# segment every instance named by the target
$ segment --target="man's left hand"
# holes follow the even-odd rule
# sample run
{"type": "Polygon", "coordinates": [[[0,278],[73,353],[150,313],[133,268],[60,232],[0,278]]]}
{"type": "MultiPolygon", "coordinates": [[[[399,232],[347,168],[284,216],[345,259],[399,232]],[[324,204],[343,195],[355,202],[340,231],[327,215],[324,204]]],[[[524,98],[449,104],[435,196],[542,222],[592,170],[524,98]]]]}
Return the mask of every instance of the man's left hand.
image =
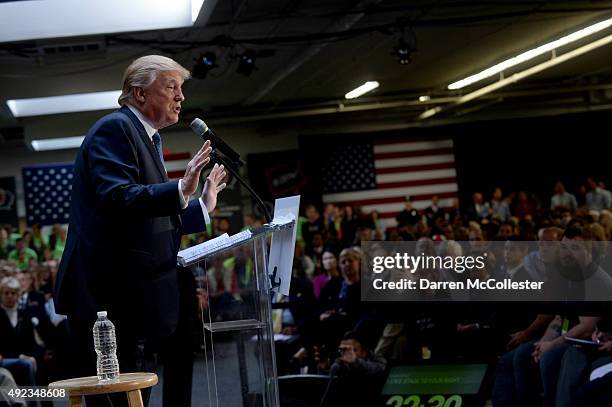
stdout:
{"type": "Polygon", "coordinates": [[[217,203],[217,194],[226,187],[226,183],[223,182],[227,175],[223,165],[215,164],[207,178],[202,190],[201,198],[209,213],[213,212],[217,203]]]}
{"type": "Polygon", "coordinates": [[[527,332],[523,330],[524,331],[519,331],[510,335],[511,339],[506,346],[507,346],[508,349],[514,348],[523,343],[527,342],[529,339],[527,332]]]}
{"type": "Polygon", "coordinates": [[[541,359],[544,353],[556,347],[555,343],[552,341],[541,341],[537,343],[536,342],[534,351],[532,354],[533,357],[535,362],[538,363],[541,359]]]}
{"type": "Polygon", "coordinates": [[[601,352],[606,352],[611,353],[612,351],[612,340],[609,340],[602,342],[601,346],[599,346],[597,350],[601,352]]]}

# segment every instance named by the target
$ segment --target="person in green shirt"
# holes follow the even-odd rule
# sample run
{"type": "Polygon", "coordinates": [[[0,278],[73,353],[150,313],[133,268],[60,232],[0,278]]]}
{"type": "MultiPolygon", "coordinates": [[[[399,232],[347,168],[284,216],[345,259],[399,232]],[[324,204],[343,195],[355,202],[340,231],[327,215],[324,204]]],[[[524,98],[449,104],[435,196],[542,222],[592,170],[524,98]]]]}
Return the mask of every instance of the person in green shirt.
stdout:
{"type": "Polygon", "coordinates": [[[16,262],[20,270],[26,270],[29,266],[30,261],[39,259],[36,252],[25,245],[26,243],[23,238],[19,238],[16,242],[16,248],[8,254],[8,259],[16,262]]]}
{"type": "Polygon", "coordinates": [[[7,259],[9,253],[12,249],[12,247],[9,242],[9,237],[7,232],[5,228],[0,228],[0,259],[7,259]]]}
{"type": "Polygon", "coordinates": [[[9,223],[5,223],[3,227],[6,231],[7,232],[9,245],[13,246],[13,248],[16,244],[16,240],[21,237],[21,236],[19,232],[20,231],[14,232],[13,225],[9,223]]]}
{"type": "Polygon", "coordinates": [[[41,225],[39,224],[34,224],[32,227],[32,246],[38,253],[42,254],[45,248],[49,246],[49,241],[47,236],[43,235],[41,225]]]}
{"type": "Polygon", "coordinates": [[[60,259],[63,253],[66,241],[66,231],[64,227],[59,224],[55,224],[52,229],[51,235],[49,239],[49,246],[52,250],[54,260],[55,259],[60,259]]]}

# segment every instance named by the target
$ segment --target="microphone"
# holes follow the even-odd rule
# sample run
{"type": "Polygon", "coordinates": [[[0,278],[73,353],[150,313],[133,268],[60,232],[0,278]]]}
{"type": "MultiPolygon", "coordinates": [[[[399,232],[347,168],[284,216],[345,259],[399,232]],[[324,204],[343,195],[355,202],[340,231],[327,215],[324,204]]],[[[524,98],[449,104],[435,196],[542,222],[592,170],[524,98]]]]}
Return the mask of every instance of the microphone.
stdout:
{"type": "Polygon", "coordinates": [[[213,148],[218,150],[224,154],[227,158],[235,163],[238,167],[244,165],[244,163],[240,158],[240,154],[228,145],[209,128],[204,121],[196,117],[191,123],[190,126],[194,133],[202,137],[203,140],[209,139],[213,148]]]}
{"type": "Polygon", "coordinates": [[[225,168],[240,184],[246,188],[252,197],[261,209],[268,223],[272,223],[272,217],[268,209],[261,198],[257,194],[249,185],[248,183],[241,178],[237,169],[245,163],[240,159],[240,155],[228,145],[209,128],[203,120],[196,118],[190,124],[191,129],[205,140],[209,139],[213,148],[211,156],[218,164],[223,164],[225,168]],[[224,156],[219,155],[216,150],[222,152],[224,156]]]}

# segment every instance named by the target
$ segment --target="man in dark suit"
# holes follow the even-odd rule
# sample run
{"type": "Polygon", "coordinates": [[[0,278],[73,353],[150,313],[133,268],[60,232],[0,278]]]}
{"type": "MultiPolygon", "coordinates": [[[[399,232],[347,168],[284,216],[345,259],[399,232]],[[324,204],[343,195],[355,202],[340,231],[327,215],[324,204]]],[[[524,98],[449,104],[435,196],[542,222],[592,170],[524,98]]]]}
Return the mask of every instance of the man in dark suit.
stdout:
{"type": "Polygon", "coordinates": [[[136,59],[126,70],[123,81],[123,90],[119,99],[120,109],[100,119],[89,131],[76,158],[72,190],[69,232],[56,283],[54,298],[57,312],[67,315],[74,343],[73,354],[76,361],[73,372],[74,376],[95,375],[95,356],[92,337],[92,327],[98,310],[106,310],[116,327],[120,368],[122,372],[155,371],[158,345],[175,330],[179,312],[179,289],[176,261],[181,235],[203,231],[209,221],[208,212],[215,209],[218,193],[225,187],[223,166],[214,166],[204,185],[201,197],[188,201],[197,189],[201,171],[210,160],[210,142],[206,141],[189,163],[183,177],[177,181],[169,181],[164,165],[159,130],[178,122],[183,99],[182,84],[190,75],[188,71],[170,58],[153,55],[136,59]]]}

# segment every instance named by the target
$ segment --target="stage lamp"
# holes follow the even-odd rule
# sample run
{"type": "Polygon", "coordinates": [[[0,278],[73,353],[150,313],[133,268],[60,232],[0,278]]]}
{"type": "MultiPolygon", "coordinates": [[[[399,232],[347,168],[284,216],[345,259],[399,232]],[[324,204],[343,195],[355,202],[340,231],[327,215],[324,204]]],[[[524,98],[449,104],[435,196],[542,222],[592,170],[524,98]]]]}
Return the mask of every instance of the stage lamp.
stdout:
{"type": "Polygon", "coordinates": [[[399,39],[397,45],[393,49],[392,55],[396,56],[398,64],[405,65],[411,63],[412,53],[416,50],[408,44],[404,39],[399,39]]]}
{"type": "Polygon", "coordinates": [[[197,62],[193,68],[193,78],[203,79],[207,77],[208,72],[217,67],[216,62],[216,54],[213,52],[207,52],[200,56],[197,60],[197,62]]]}
{"type": "Polygon", "coordinates": [[[253,70],[258,69],[255,65],[256,55],[256,51],[252,50],[245,50],[240,57],[238,67],[236,71],[238,73],[248,77],[252,74],[253,70]]]}

